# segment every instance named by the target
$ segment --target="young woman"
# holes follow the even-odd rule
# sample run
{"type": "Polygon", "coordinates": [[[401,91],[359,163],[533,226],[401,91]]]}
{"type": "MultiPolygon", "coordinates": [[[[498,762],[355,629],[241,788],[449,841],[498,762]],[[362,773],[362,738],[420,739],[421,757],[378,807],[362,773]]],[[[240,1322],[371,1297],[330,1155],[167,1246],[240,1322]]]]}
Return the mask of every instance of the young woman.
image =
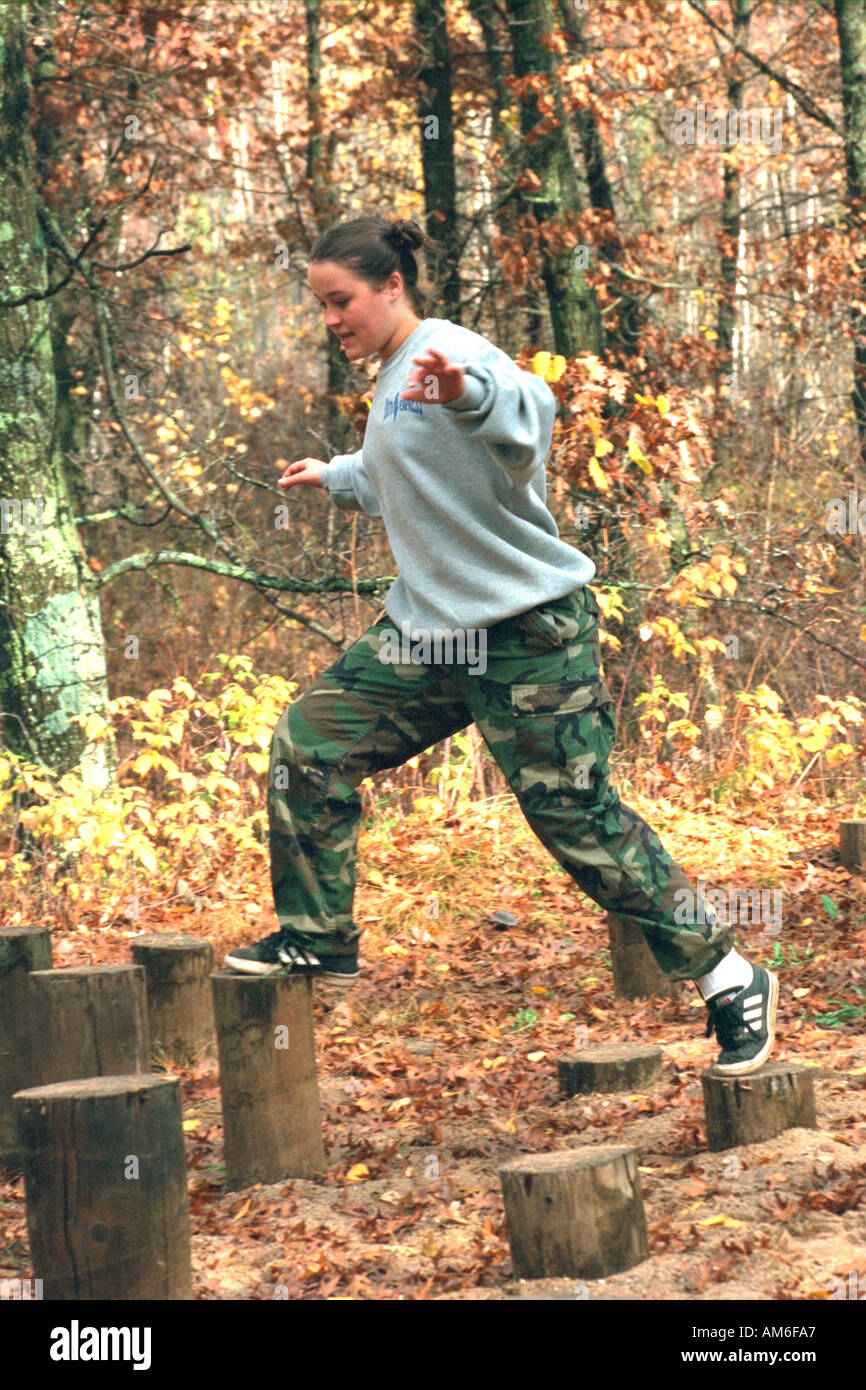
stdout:
{"type": "Polygon", "coordinates": [[[777,977],[736,953],[733,925],[721,925],[647,824],[621,802],[609,779],[608,759],[615,738],[611,695],[601,677],[592,561],[562,541],[545,501],[545,463],[554,425],[555,397],[542,378],[518,369],[510,358],[481,335],[428,314],[414,253],[428,240],[414,221],[361,217],[329,228],[312,249],[308,281],[349,361],[376,355],[381,361],[362,448],[327,462],[307,457],[288,466],[279,484],[326,487],[336,505],[382,517],[399,571],[381,618],[282,714],[272,738],[268,787],[272,884],[279,931],[226,957],[227,966],[250,974],[292,969],[340,986],[358,979],[358,928],[352,917],[361,783],[371,773],[398,765],[475,721],[536,835],[590,899],[640,927],[659,966],[673,980],[694,979],[708,1006],[706,1037],[714,1030],[722,1049],[715,1070],[734,1076],[752,1072],[767,1060],[774,1042],[777,977]]]}

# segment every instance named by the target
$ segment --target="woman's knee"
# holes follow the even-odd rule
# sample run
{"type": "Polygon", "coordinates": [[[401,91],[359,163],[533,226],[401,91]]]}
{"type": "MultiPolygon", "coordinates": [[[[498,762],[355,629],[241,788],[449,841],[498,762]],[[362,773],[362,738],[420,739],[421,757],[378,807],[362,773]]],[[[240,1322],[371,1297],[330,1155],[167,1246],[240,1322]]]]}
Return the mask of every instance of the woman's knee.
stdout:
{"type": "Polygon", "coordinates": [[[317,736],[316,730],[307,716],[308,705],[305,692],[291,703],[280,716],[274,729],[271,742],[272,753],[276,749],[286,762],[296,763],[310,754],[321,741],[317,736]]]}

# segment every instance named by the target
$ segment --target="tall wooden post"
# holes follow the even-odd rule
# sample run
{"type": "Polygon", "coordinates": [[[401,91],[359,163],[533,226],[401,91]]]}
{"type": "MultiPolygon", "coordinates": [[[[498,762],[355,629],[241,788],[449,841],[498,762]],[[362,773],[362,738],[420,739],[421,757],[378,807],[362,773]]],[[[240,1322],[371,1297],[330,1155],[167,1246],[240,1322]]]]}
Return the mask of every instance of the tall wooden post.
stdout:
{"type": "Polygon", "coordinates": [[[218,1044],[225,1145],[226,1184],[231,1189],[293,1177],[308,1178],[323,1170],[325,1162],[316,1071],[311,982],[309,978],[281,975],[249,976],[223,971],[211,975],[218,1044]]]}
{"type": "Polygon", "coordinates": [[[660,968],[647,943],[643,933],[637,924],[608,912],[607,917],[614,989],[617,996],[630,999],[655,995],[673,997],[679,992],[679,982],[670,980],[660,968]]]}
{"type": "Polygon", "coordinates": [[[150,1060],[143,967],[131,965],[59,969],[34,972],[28,976],[34,1014],[39,1022],[35,1052],[36,1075],[43,1085],[88,1077],[150,1072],[150,1060]]]}
{"type": "Polygon", "coordinates": [[[14,1099],[25,1186],[29,1240],[34,1276],[43,1280],[43,1298],[58,1300],[178,1300],[192,1297],[187,1179],[178,1078],[159,1078],[147,1075],[123,1075],[72,1081],[19,1091],[14,1099]]]}
{"type": "Polygon", "coordinates": [[[12,1098],[14,1092],[34,1084],[38,1079],[34,1067],[35,1038],[28,978],[30,971],[49,970],[52,964],[50,929],[36,926],[0,927],[0,1165],[17,1165],[19,1160],[16,1148],[14,1110],[12,1098]]]}
{"type": "Polygon", "coordinates": [[[186,1067],[216,1053],[216,1046],[210,978],[213,967],[213,947],[209,941],[181,933],[159,933],[139,937],[131,942],[133,961],[145,969],[149,1037],[154,1054],[186,1067]]]}
{"type": "Polygon", "coordinates": [[[842,864],[850,873],[859,875],[866,873],[866,820],[841,821],[839,826],[840,842],[840,856],[842,864]]]}

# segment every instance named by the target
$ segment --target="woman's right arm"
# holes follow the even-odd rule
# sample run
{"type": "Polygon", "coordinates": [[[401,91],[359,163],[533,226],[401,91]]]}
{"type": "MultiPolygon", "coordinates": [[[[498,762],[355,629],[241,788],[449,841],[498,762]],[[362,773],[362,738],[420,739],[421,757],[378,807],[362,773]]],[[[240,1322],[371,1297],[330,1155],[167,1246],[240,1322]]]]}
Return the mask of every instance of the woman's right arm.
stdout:
{"type": "Polygon", "coordinates": [[[287,489],[298,482],[321,487],[329,492],[335,504],[345,510],[363,510],[372,516],[381,517],[381,507],[364,468],[361,450],[353,454],[336,456],[327,464],[318,459],[306,458],[289,465],[277,484],[287,489]]]}
{"type": "Polygon", "coordinates": [[[287,489],[298,483],[323,487],[322,474],[327,466],[323,461],[310,458],[306,458],[289,464],[278,481],[278,486],[287,489]]]}

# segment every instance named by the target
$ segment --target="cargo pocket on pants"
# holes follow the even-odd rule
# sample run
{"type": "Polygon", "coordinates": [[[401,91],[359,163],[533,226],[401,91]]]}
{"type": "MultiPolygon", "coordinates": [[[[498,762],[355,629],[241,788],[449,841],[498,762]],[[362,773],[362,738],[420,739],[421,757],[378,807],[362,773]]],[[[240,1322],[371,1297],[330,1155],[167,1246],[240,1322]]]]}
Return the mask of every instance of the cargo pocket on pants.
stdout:
{"type": "Polygon", "coordinates": [[[579,638],[591,625],[588,621],[582,590],[579,589],[561,598],[518,614],[512,621],[526,633],[532,650],[538,652],[554,651],[579,638]]]}
{"type": "Polygon", "coordinates": [[[615,722],[612,697],[606,683],[564,679],[550,683],[512,685],[511,701],[519,766],[517,794],[533,803],[565,801],[588,808],[597,803],[608,776],[609,755],[614,742],[615,722]]]}

